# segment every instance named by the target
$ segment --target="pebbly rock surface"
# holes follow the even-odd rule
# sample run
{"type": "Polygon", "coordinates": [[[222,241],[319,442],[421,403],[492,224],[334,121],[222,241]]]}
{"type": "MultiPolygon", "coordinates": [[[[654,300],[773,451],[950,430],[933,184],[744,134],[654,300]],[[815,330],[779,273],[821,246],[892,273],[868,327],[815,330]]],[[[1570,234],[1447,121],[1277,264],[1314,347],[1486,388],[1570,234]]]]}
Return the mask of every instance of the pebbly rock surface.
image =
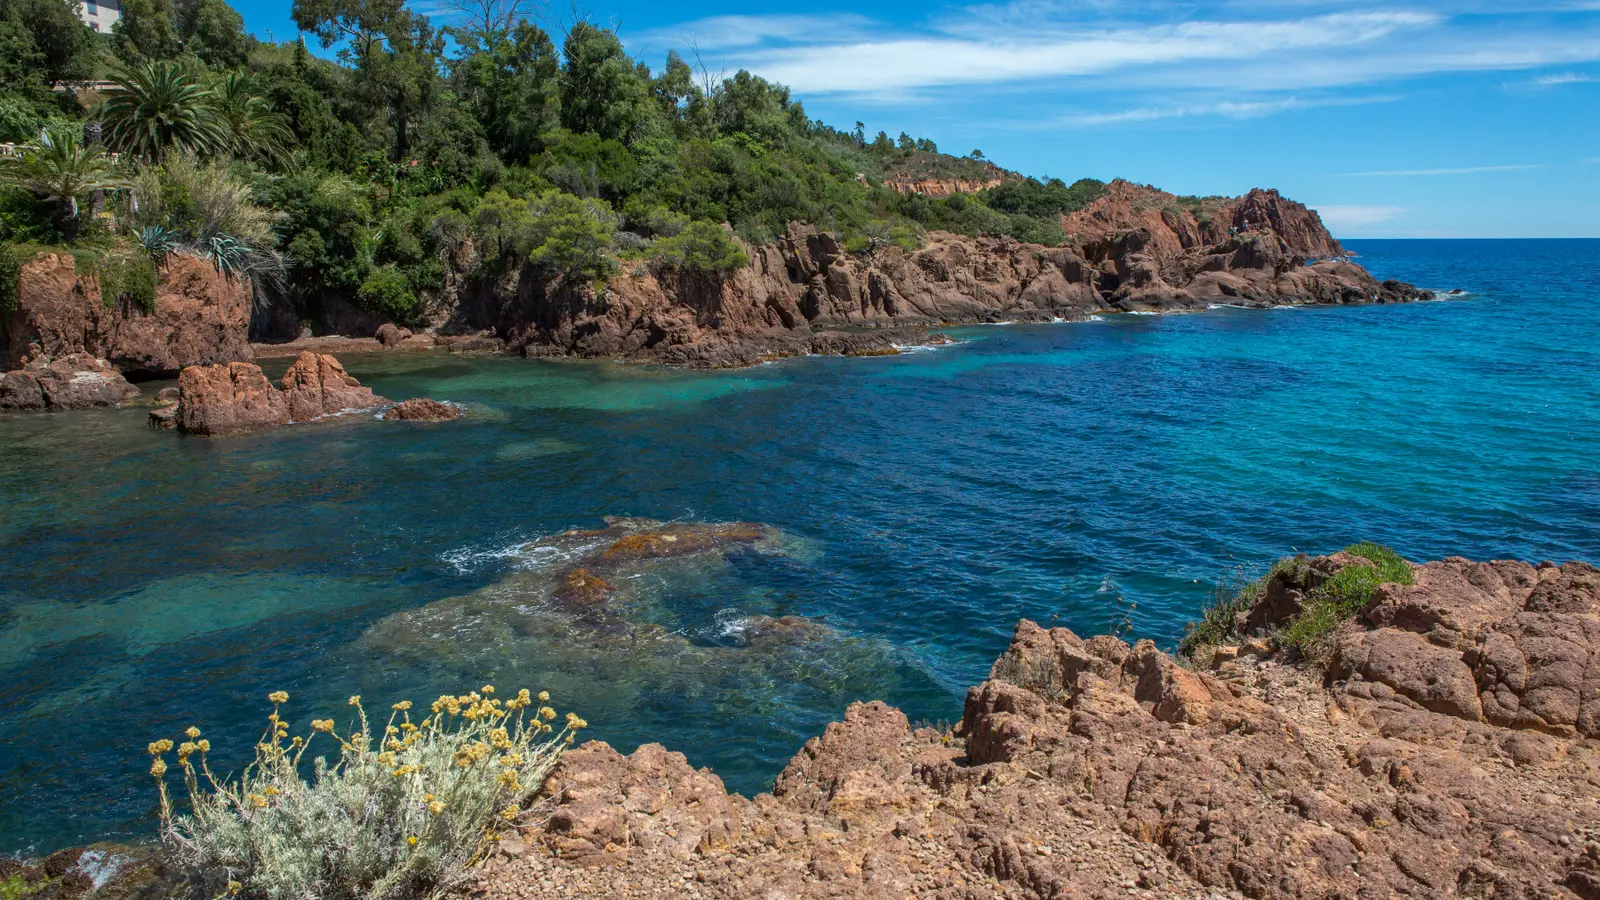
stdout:
{"type": "MultiPolygon", "coordinates": [[[[1337,662],[1326,672],[1272,653],[1217,652],[1206,672],[1153,646],[1022,623],[986,681],[969,690],[960,724],[948,732],[912,726],[901,712],[881,703],[856,703],[793,758],[768,795],[728,795],[716,775],[655,744],[626,755],[595,741],[570,751],[551,776],[523,831],[507,840],[461,897],[956,898],[1551,898],[1589,900],[1600,896],[1600,747],[1594,729],[1594,705],[1600,702],[1600,570],[1578,562],[1561,566],[1449,559],[1417,567],[1413,586],[1385,585],[1337,637],[1337,662]]],[[[1319,572],[1356,563],[1321,557],[1319,572]]]]}
{"type": "Polygon", "coordinates": [[[106,301],[95,278],[78,274],[71,255],[43,252],[20,269],[17,308],[0,316],[0,366],[17,367],[30,358],[85,354],[104,359],[123,373],[172,376],[187,366],[218,364],[252,359],[248,336],[251,312],[251,290],[246,281],[221,274],[209,261],[173,254],[159,271],[152,310],[124,303],[106,301]]]}
{"type": "MultiPolygon", "coordinates": [[[[641,267],[612,279],[602,288],[541,279],[530,271],[471,303],[511,346],[530,356],[623,357],[694,366],[738,366],[786,356],[825,352],[840,341],[856,340],[861,328],[915,328],[960,323],[1074,321],[1099,313],[1194,310],[1218,304],[1250,306],[1400,302],[1432,296],[1406,283],[1379,281],[1350,261],[1314,212],[1271,191],[1256,190],[1238,199],[1212,198],[1195,204],[1151,188],[1118,181],[1097,202],[1061,220],[1068,239],[1058,248],[1024,244],[1008,238],[973,238],[931,231],[918,251],[892,246],[856,253],[846,251],[835,236],[797,223],[774,243],[745,248],[751,263],[721,278],[641,267]]],[[[899,345],[928,340],[913,333],[899,345]]]]}
{"type": "Polygon", "coordinates": [[[0,373],[0,409],[41,409],[66,410],[118,405],[138,395],[139,391],[105,360],[80,352],[52,359],[47,357],[34,359],[15,371],[0,373]]]}

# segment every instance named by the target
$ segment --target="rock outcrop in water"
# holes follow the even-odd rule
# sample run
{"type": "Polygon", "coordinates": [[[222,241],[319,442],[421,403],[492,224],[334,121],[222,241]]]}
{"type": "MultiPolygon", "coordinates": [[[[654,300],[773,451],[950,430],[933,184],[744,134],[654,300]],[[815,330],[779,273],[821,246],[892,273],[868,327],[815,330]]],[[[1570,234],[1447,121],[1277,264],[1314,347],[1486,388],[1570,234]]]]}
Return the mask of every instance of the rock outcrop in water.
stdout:
{"type": "MultiPolygon", "coordinates": [[[[1600,570],[1578,562],[1560,566],[1450,559],[1418,567],[1411,586],[1387,585],[1335,635],[1335,660],[1327,673],[1274,652],[1266,640],[1216,653],[1207,671],[1143,642],[1077,635],[1023,621],[987,681],[969,690],[961,722],[950,732],[912,727],[902,713],[881,703],[857,703],[796,755],[769,793],[750,799],[727,793],[717,776],[654,744],[626,756],[594,741],[569,753],[546,786],[549,820],[510,841],[463,897],[963,898],[1175,897],[1330,898],[1452,897],[1590,900],[1600,897],[1600,747],[1594,729],[1600,698],[1600,570]]],[[[1348,558],[1311,561],[1328,572],[1359,562],[1348,558]]]]}
{"type": "Polygon", "coordinates": [[[16,308],[0,315],[0,369],[18,368],[30,359],[84,354],[104,359],[126,375],[172,376],[188,366],[251,360],[248,332],[252,308],[249,283],[220,273],[210,262],[185,255],[171,255],[158,273],[151,309],[105,299],[95,278],[77,273],[72,256],[62,253],[42,253],[20,268],[16,308]]]}
{"type": "Polygon", "coordinates": [[[42,409],[65,410],[117,405],[136,397],[140,392],[106,361],[83,353],[75,353],[57,358],[42,357],[32,360],[17,370],[0,374],[0,409],[42,409]]]}
{"type": "Polygon", "coordinates": [[[1007,238],[970,238],[933,231],[915,252],[892,246],[861,253],[847,252],[833,235],[797,224],[773,244],[747,248],[751,264],[721,278],[643,269],[612,279],[599,294],[588,286],[542,280],[529,271],[502,299],[486,301],[499,334],[526,354],[637,358],[697,366],[743,365],[779,356],[870,349],[891,353],[896,345],[922,342],[928,326],[977,322],[1077,320],[1101,312],[1197,310],[1218,303],[1237,305],[1400,302],[1430,296],[1407,283],[1379,282],[1358,265],[1335,259],[1343,252],[1314,212],[1271,191],[1253,191],[1241,199],[1208,201],[1195,209],[1156,189],[1116,181],[1095,204],[1062,220],[1070,239],[1060,247],[1029,246],[1007,238]],[[873,341],[870,332],[834,330],[861,326],[902,329],[894,339],[873,341]]]}
{"type": "MultiPolygon", "coordinates": [[[[311,422],[346,413],[391,406],[391,402],[361,385],[332,355],[301,352],[281,380],[281,387],[272,383],[257,365],[242,362],[185,368],[180,375],[176,407],[159,409],[151,414],[151,422],[160,428],[173,424],[187,434],[222,436],[258,432],[295,423],[311,422]]],[[[445,420],[460,417],[460,411],[431,400],[419,399],[396,405],[385,418],[445,420]]]]}

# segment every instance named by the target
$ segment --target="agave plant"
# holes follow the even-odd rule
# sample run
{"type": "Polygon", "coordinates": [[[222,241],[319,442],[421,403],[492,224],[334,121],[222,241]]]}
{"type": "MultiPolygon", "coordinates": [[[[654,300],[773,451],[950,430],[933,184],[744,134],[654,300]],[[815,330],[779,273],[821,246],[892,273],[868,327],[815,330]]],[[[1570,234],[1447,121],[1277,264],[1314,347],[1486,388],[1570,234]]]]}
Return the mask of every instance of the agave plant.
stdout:
{"type": "Polygon", "coordinates": [[[101,147],[85,145],[79,128],[69,125],[52,125],[41,131],[38,146],[25,150],[21,156],[0,159],[0,182],[25,189],[57,204],[61,230],[69,242],[76,238],[79,218],[79,199],[101,190],[125,187],[127,183],[119,174],[101,147]]]}
{"type": "Polygon", "coordinates": [[[253,158],[280,163],[285,161],[293,136],[285,116],[275,110],[257,94],[255,81],[248,73],[236,71],[226,75],[215,87],[216,108],[227,137],[229,151],[236,156],[253,158]]]}
{"type": "Polygon", "coordinates": [[[173,147],[201,154],[228,150],[230,139],[219,110],[216,95],[189,66],[174,62],[157,60],[135,67],[112,78],[115,85],[101,110],[105,139],[113,149],[134,154],[159,164],[173,147]]]}
{"type": "Polygon", "coordinates": [[[138,243],[152,259],[159,262],[181,248],[181,236],[171,229],[157,225],[148,225],[140,230],[137,237],[138,243]]]}

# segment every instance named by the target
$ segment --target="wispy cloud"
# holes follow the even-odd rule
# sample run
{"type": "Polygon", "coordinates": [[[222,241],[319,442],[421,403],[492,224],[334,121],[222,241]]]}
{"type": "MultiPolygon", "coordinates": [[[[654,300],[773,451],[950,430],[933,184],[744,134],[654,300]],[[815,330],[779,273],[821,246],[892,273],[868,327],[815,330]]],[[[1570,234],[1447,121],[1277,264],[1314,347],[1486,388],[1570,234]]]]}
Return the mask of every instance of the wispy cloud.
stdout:
{"type": "Polygon", "coordinates": [[[670,49],[692,44],[700,50],[729,50],[747,48],[770,43],[802,42],[812,44],[859,40],[873,24],[869,18],[855,14],[821,15],[782,14],[761,16],[743,15],[728,15],[709,17],[663,28],[659,28],[631,36],[630,43],[670,49]]]}
{"type": "Polygon", "coordinates": [[[1339,230],[1365,227],[1389,220],[1408,211],[1407,207],[1382,205],[1323,205],[1317,207],[1317,211],[1329,229],[1339,230]]]}
{"type": "Polygon", "coordinates": [[[1398,98],[1390,96],[1310,99],[1291,97],[1277,100],[1233,101],[1161,107],[1143,107],[1108,113],[1096,113],[1068,116],[1058,120],[1058,124],[1082,127],[1089,127],[1144,122],[1181,118],[1210,117],[1233,119],[1259,118],[1284,112],[1326,107],[1363,105],[1392,102],[1398,98]]]}
{"type": "Polygon", "coordinates": [[[1537,85],[1547,87],[1590,82],[1594,80],[1590,76],[1578,73],[1562,73],[1544,76],[1534,80],[1537,85]]]}
{"type": "Polygon", "coordinates": [[[1423,177],[1463,175],[1528,170],[1545,168],[1545,164],[1520,164],[1516,165],[1502,165],[1404,170],[1389,170],[1346,173],[1338,173],[1342,177],[1423,177]]]}
{"type": "Polygon", "coordinates": [[[757,54],[758,69],[804,93],[846,93],[1096,75],[1132,68],[1226,60],[1255,59],[1290,52],[1354,46],[1434,23],[1439,17],[1417,12],[1342,13],[1284,21],[1230,22],[1193,21],[1167,26],[1039,34],[1029,37],[917,37],[849,43],[776,48],[757,54]]]}

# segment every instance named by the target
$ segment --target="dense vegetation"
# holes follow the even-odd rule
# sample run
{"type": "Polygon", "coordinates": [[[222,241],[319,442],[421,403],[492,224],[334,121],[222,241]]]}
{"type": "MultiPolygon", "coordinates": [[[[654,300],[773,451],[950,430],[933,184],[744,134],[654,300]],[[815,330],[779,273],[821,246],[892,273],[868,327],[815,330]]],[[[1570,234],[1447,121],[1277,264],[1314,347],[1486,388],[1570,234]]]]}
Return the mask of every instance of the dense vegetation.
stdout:
{"type": "Polygon", "coordinates": [[[1061,241],[1059,215],[1091,202],[1103,185],[1011,178],[980,194],[937,199],[894,191],[885,181],[939,178],[992,182],[1002,174],[976,151],[964,158],[941,154],[928,139],[838,130],[811,119],[785,88],[744,71],[716,80],[672,52],[659,72],[628,56],[615,33],[584,20],[565,26],[558,38],[524,16],[519,0],[460,0],[444,28],[396,0],[296,0],[293,19],[336,59],[314,56],[303,43],[265,44],[244,33],[241,17],[222,0],[124,0],[122,21],[106,36],[81,25],[71,0],[0,0],[0,140],[25,144],[0,173],[0,241],[134,246],[157,262],[174,251],[204,256],[311,311],[327,297],[341,298],[403,321],[417,318],[451,269],[469,278],[494,279],[531,263],[552,278],[600,280],[616,272],[619,259],[715,277],[747,261],[734,236],[750,244],[772,239],[797,220],[838,232],[852,249],[919,244],[924,228],[1012,236],[1049,245],[1061,241]]]}

